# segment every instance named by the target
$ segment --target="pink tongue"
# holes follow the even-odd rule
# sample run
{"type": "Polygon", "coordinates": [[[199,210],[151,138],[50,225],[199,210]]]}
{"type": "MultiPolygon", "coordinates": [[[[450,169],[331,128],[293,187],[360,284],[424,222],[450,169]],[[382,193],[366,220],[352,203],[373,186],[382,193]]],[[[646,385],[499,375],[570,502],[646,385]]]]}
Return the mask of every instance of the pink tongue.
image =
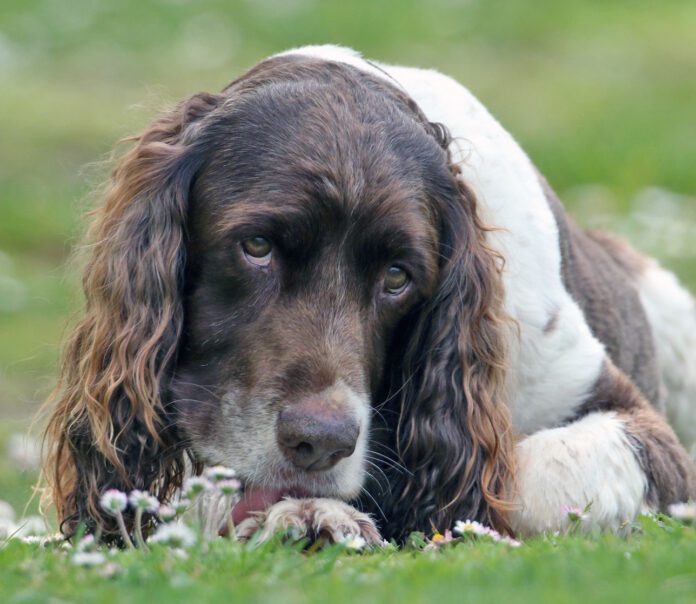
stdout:
{"type": "Polygon", "coordinates": [[[248,488],[244,493],[241,499],[234,507],[232,511],[232,515],[235,525],[238,524],[248,517],[252,512],[263,511],[281,499],[283,495],[287,494],[287,490],[268,488],[248,488]]]}

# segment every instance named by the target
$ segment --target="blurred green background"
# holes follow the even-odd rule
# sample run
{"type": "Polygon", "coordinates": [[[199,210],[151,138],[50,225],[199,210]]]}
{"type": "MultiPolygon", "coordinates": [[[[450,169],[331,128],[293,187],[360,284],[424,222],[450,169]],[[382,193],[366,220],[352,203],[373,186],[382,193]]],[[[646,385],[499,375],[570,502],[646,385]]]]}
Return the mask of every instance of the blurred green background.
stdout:
{"type": "Polygon", "coordinates": [[[117,140],[143,127],[160,109],[198,90],[217,90],[264,56],[292,46],[329,42],[351,46],[377,60],[436,68],[463,81],[513,133],[583,225],[614,228],[676,270],[693,289],[696,282],[696,1],[410,0],[323,2],[309,0],[185,1],[3,0],[0,4],[0,447],[0,496],[20,509],[28,497],[32,471],[20,471],[4,450],[10,434],[23,430],[54,381],[58,344],[71,312],[80,306],[79,277],[68,257],[82,230],[81,216],[91,203],[89,192],[107,173],[104,163],[117,140]]]}

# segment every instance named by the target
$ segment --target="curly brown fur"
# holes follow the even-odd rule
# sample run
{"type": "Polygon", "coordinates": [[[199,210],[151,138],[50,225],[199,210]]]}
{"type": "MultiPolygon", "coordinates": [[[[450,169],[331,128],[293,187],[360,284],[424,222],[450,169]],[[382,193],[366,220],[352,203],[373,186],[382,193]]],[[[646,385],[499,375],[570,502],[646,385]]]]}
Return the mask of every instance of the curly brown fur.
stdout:
{"type": "Polygon", "coordinates": [[[101,206],[91,214],[92,224],[87,238],[91,254],[82,279],[85,298],[84,317],[75,328],[65,347],[60,383],[48,403],[52,411],[45,434],[46,456],[44,475],[64,533],[71,535],[82,521],[91,529],[100,524],[107,536],[116,532],[114,521],[99,508],[98,498],[106,488],[151,489],[163,500],[181,483],[187,453],[162,398],[163,380],[175,359],[183,321],[181,298],[188,186],[196,165],[195,151],[182,143],[187,128],[199,121],[219,103],[221,96],[198,94],[184,102],[130,141],[134,144],[114,169],[111,185],[101,206]]]}
{"type": "MultiPolygon", "coordinates": [[[[477,519],[506,532],[511,532],[505,517],[510,508],[507,500],[513,477],[513,433],[504,394],[505,332],[511,325],[502,308],[503,291],[500,275],[503,259],[486,245],[487,229],[478,216],[475,196],[458,177],[458,170],[451,166],[456,194],[440,212],[441,241],[440,246],[441,270],[440,287],[403,328],[410,335],[394,347],[406,350],[386,395],[385,411],[399,416],[397,431],[387,430],[386,442],[399,452],[398,460],[409,469],[409,474],[394,472],[391,478],[393,520],[386,532],[404,539],[412,529],[428,532],[433,528],[443,530],[459,518],[477,519]]],[[[439,129],[442,148],[447,150],[450,140],[446,130],[439,129]]]]}

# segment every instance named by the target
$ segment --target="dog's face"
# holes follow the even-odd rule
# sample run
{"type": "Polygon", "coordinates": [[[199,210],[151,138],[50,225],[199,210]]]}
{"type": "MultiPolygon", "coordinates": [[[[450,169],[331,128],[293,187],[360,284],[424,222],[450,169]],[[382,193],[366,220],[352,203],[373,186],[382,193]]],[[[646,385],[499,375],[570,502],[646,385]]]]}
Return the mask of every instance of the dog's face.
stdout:
{"type": "Polygon", "coordinates": [[[338,82],[271,86],[229,109],[216,124],[206,144],[206,160],[193,185],[189,202],[184,335],[171,391],[179,422],[201,460],[232,466],[248,485],[309,494],[352,498],[363,485],[373,403],[382,383],[386,357],[404,317],[431,295],[438,282],[438,220],[432,201],[437,183],[451,181],[444,152],[427,132],[402,110],[367,90],[352,90],[338,82]]]}
{"type": "Polygon", "coordinates": [[[497,255],[489,249],[475,200],[449,156],[450,135],[444,127],[429,122],[413,101],[391,81],[344,64],[298,56],[265,60],[219,94],[197,93],[147,127],[117,165],[103,202],[95,214],[84,278],[85,314],[66,346],[62,383],[46,433],[50,454],[45,467],[64,530],[70,534],[82,521],[116,535],[115,521],[99,507],[100,494],[108,488],[152,490],[163,501],[173,496],[190,467],[186,460],[233,466],[251,494],[294,494],[353,498],[374,469],[368,492],[382,516],[385,537],[452,524],[452,518],[465,517],[495,522],[501,505],[497,495],[508,482],[510,442],[507,414],[498,397],[503,380],[502,286],[497,255]]]}

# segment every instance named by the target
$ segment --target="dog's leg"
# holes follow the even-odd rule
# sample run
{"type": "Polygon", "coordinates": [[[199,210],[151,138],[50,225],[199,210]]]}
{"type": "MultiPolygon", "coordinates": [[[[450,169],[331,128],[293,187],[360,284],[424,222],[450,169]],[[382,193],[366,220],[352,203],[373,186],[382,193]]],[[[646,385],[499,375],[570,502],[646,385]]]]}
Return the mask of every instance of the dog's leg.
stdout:
{"type": "Polygon", "coordinates": [[[353,537],[362,537],[369,546],[381,546],[383,541],[374,523],[370,517],[347,504],[338,500],[325,498],[296,499],[287,498],[271,506],[266,512],[257,513],[241,522],[237,528],[237,535],[241,540],[246,541],[256,534],[257,541],[263,542],[268,540],[278,533],[284,533],[295,539],[307,538],[311,541],[325,540],[334,543],[353,537]]]}
{"type": "Polygon", "coordinates": [[[696,493],[694,466],[669,425],[620,371],[608,362],[592,394],[584,406],[584,416],[567,425],[539,431],[520,441],[517,447],[517,472],[515,484],[517,506],[511,516],[512,527],[522,535],[566,529],[570,521],[563,506],[590,507],[587,527],[619,530],[634,519],[641,510],[664,510],[669,504],[685,500],[696,493]]]}

